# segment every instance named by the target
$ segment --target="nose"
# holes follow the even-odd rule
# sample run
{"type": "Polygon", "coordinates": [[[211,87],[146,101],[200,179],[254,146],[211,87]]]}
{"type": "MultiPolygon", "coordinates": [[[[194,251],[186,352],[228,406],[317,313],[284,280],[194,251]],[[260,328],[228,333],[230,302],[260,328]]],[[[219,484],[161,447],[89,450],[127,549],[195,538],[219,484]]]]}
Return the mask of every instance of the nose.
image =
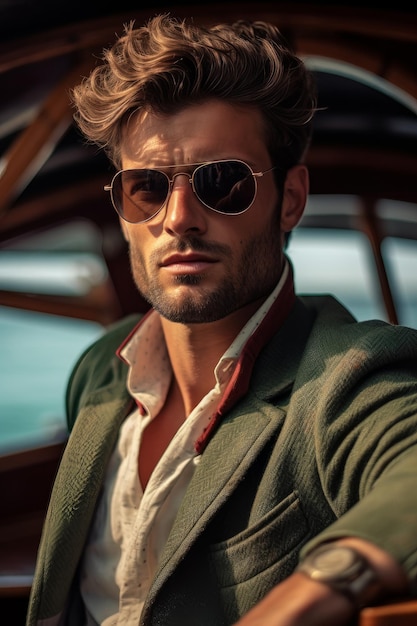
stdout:
{"type": "Polygon", "coordinates": [[[183,235],[189,232],[198,233],[202,233],[206,231],[207,227],[207,217],[205,208],[200,202],[196,196],[192,188],[190,174],[179,172],[172,177],[170,185],[170,191],[166,202],[164,222],[164,227],[167,232],[178,235],[183,235]]]}

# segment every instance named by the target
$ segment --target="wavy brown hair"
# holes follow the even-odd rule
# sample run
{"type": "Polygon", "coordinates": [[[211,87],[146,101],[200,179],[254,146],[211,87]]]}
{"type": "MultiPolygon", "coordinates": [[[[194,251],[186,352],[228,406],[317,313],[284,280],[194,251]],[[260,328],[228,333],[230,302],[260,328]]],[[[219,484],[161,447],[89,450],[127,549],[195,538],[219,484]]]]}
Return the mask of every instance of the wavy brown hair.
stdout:
{"type": "Polygon", "coordinates": [[[171,115],[188,105],[216,98],[234,104],[252,106],[261,111],[265,125],[265,137],[272,162],[284,171],[302,160],[311,138],[313,116],[316,110],[316,91],[312,76],[303,63],[292,51],[275,25],[260,21],[250,22],[244,21],[207,27],[163,14],[150,19],[143,27],[135,28],[133,22],[125,26],[123,34],[111,48],[104,50],[102,61],[81,84],[75,87],[72,93],[75,110],[74,117],[85,138],[103,148],[116,167],[120,167],[120,152],[123,130],[131,115],[139,110],[171,115]]]}

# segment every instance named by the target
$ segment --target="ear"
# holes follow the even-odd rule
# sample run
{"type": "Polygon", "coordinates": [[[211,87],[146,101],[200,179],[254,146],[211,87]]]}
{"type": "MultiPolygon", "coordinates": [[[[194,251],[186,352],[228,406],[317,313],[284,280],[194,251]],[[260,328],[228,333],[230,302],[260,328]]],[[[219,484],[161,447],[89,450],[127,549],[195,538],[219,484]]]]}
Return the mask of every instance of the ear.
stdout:
{"type": "Polygon", "coordinates": [[[297,165],[288,170],[284,186],[281,213],[281,219],[280,223],[282,232],[290,232],[299,222],[304,212],[309,191],[309,174],[306,165],[297,165]]]}

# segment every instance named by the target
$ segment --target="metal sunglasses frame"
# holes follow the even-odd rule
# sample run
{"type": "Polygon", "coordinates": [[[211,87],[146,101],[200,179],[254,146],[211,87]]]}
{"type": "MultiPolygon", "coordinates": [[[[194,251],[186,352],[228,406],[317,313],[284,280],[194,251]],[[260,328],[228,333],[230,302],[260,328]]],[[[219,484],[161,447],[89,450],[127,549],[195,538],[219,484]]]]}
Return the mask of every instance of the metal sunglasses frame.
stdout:
{"type": "Polygon", "coordinates": [[[240,215],[247,211],[254,203],[257,193],[257,179],[274,170],[278,166],[274,166],[263,171],[254,172],[251,166],[244,161],[239,159],[223,159],[221,160],[215,160],[198,163],[194,163],[163,166],[164,169],[185,167],[190,168],[194,168],[191,174],[187,172],[177,172],[170,178],[166,172],[158,168],[129,168],[120,170],[114,174],[110,184],[104,185],[104,190],[110,192],[110,195],[113,207],[121,218],[131,223],[145,223],[157,216],[167,203],[169,199],[176,177],[180,176],[184,176],[188,177],[188,181],[191,185],[193,191],[197,198],[204,206],[213,211],[220,214],[230,216],[240,215]],[[209,205],[201,198],[196,189],[194,181],[195,175],[200,169],[210,165],[214,165],[220,163],[238,163],[245,166],[248,170],[248,174],[254,178],[254,191],[253,198],[249,205],[244,209],[234,213],[230,213],[219,210],[209,205]],[[113,191],[114,183],[117,178],[125,172],[133,172],[136,171],[151,171],[160,173],[167,179],[168,183],[167,195],[162,204],[157,211],[150,216],[143,220],[133,222],[127,219],[118,208],[115,199],[113,191]]]}

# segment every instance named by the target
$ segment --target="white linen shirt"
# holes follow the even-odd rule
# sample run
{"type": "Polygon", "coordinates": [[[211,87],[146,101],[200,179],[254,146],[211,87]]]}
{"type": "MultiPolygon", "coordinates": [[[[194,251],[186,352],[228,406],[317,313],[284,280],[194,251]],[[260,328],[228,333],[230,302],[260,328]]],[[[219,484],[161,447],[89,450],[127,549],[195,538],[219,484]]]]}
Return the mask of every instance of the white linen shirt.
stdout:
{"type": "Polygon", "coordinates": [[[288,273],[287,265],[277,286],[255,314],[250,319],[220,359],[215,369],[215,386],[197,405],[178,430],[157,464],[144,491],[139,481],[138,464],[142,434],[151,420],[156,419],[165,402],[172,376],[172,371],[166,348],[158,312],[153,312],[146,317],[121,351],[121,356],[129,365],[127,387],[138,406],[125,420],[120,430],[118,442],[112,455],[82,564],[81,593],[88,613],[87,626],[138,626],[144,602],[157,569],[159,559],[174,521],[181,501],[201,456],[196,452],[195,443],[207,427],[232,375],[235,363],[248,339],[260,324],[280,292],[288,273]]]}

